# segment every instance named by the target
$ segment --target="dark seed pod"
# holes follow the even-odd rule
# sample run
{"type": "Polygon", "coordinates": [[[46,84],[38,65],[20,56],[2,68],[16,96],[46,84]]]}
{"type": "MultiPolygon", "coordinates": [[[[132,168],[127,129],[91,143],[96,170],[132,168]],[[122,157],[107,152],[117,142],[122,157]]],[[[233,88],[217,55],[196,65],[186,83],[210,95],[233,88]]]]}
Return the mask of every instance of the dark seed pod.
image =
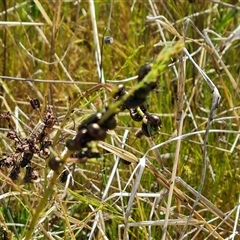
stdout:
{"type": "Polygon", "coordinates": [[[40,150],[44,150],[46,148],[50,147],[52,145],[52,141],[42,141],[40,145],[40,150]]]}
{"type": "Polygon", "coordinates": [[[135,108],[139,106],[143,105],[146,100],[147,97],[154,88],[156,88],[157,84],[156,82],[149,82],[151,83],[146,83],[145,85],[134,92],[133,95],[129,96],[127,100],[126,100],[124,104],[128,109],[131,108],[135,108]]]}
{"type": "Polygon", "coordinates": [[[143,98],[146,99],[148,95],[149,95],[151,91],[155,89],[157,87],[157,83],[155,82],[151,82],[149,83],[145,83],[143,87],[142,87],[136,91],[135,90],[134,96],[139,98],[143,98]]]}
{"type": "Polygon", "coordinates": [[[75,139],[71,140],[73,139],[68,139],[66,142],[66,147],[71,151],[76,151],[82,149],[84,147],[86,147],[87,143],[93,140],[88,133],[87,129],[81,129],[77,134],[75,138],[75,139]]]}
{"type": "Polygon", "coordinates": [[[146,98],[139,97],[135,97],[138,95],[135,94],[130,96],[129,97],[124,103],[124,105],[125,105],[127,109],[134,108],[135,108],[141,105],[145,102],[146,98]]]}
{"type": "Polygon", "coordinates": [[[20,141],[18,136],[16,132],[17,131],[11,130],[7,133],[6,137],[7,135],[7,139],[8,138],[16,142],[19,142],[20,141]]]}
{"type": "Polygon", "coordinates": [[[63,164],[60,158],[56,157],[51,157],[48,162],[48,164],[51,170],[56,171],[60,170],[59,169],[62,165],[63,164]]]}
{"type": "Polygon", "coordinates": [[[107,44],[112,44],[114,41],[113,37],[109,36],[106,36],[104,39],[104,43],[107,44]]]}
{"type": "Polygon", "coordinates": [[[3,166],[9,168],[15,165],[15,160],[13,156],[6,156],[2,161],[1,159],[0,166],[3,166]]]}
{"type": "Polygon", "coordinates": [[[71,157],[76,158],[78,158],[79,163],[86,163],[88,159],[93,158],[100,158],[101,156],[99,152],[93,152],[89,149],[85,150],[83,150],[78,152],[71,155],[71,157]]]}
{"type": "Polygon", "coordinates": [[[143,122],[142,125],[141,131],[142,129],[142,131],[145,136],[150,137],[154,136],[157,132],[159,128],[159,126],[151,125],[153,124],[147,123],[147,124],[143,122]]]}
{"type": "Polygon", "coordinates": [[[40,143],[41,142],[45,140],[44,139],[47,135],[47,134],[44,130],[38,134],[37,139],[40,143]]]}
{"type": "Polygon", "coordinates": [[[89,136],[87,129],[83,129],[79,131],[76,136],[74,140],[75,142],[75,146],[77,147],[77,151],[78,150],[87,146],[87,142],[88,143],[93,140],[91,137],[92,136],[89,136]]]}
{"type": "Polygon", "coordinates": [[[134,97],[136,98],[143,99],[145,101],[147,97],[150,93],[151,92],[151,88],[147,85],[145,85],[145,86],[141,88],[136,91],[135,90],[134,97]]]}
{"type": "Polygon", "coordinates": [[[87,128],[88,133],[92,139],[93,140],[101,140],[103,141],[106,137],[106,130],[102,128],[96,123],[91,123],[93,124],[89,124],[87,128]]]}
{"type": "MultiPolygon", "coordinates": [[[[113,129],[116,128],[117,124],[115,117],[116,113],[113,113],[99,126],[106,129],[107,131],[108,129],[111,130],[113,129]]],[[[104,118],[104,114],[107,112],[108,108],[104,109],[102,112],[104,118]]]]}
{"type": "Polygon", "coordinates": [[[26,171],[23,181],[26,183],[30,183],[39,181],[40,179],[38,172],[35,170],[31,166],[27,166],[29,167],[26,167],[26,171]]]}
{"type": "Polygon", "coordinates": [[[157,87],[157,83],[155,82],[149,82],[151,83],[147,83],[142,87],[135,91],[133,95],[129,96],[130,97],[126,100],[124,104],[125,104],[126,108],[134,108],[143,105],[146,100],[147,96],[149,95],[151,91],[157,87]]]}
{"type": "MultiPolygon", "coordinates": [[[[118,85],[117,89],[114,89],[113,92],[113,99],[116,101],[120,100],[122,97],[123,96],[129,93],[125,90],[125,88],[123,84],[119,84],[121,85],[118,85]]],[[[126,108],[125,104],[122,104],[120,107],[119,105],[120,111],[124,111],[127,107],[126,108]]]]}
{"type": "Polygon", "coordinates": [[[44,114],[44,125],[45,125],[44,127],[48,129],[54,128],[53,127],[56,123],[58,121],[54,114],[53,110],[52,109],[49,105],[47,105],[46,110],[44,114]]]}
{"type": "Polygon", "coordinates": [[[110,117],[102,124],[101,123],[101,127],[105,128],[106,129],[112,130],[116,128],[117,124],[117,123],[116,119],[112,116],[110,117]]]}
{"type": "Polygon", "coordinates": [[[40,103],[38,99],[34,98],[30,100],[31,107],[35,110],[35,109],[39,109],[40,107],[40,103]]]}
{"type": "Polygon", "coordinates": [[[20,173],[20,166],[19,165],[15,165],[11,171],[9,175],[9,177],[14,181],[15,179],[16,181],[20,173]]]}
{"type": "Polygon", "coordinates": [[[154,115],[152,114],[150,119],[149,120],[152,125],[156,126],[161,127],[162,122],[160,117],[156,115],[154,115]]]}
{"type": "Polygon", "coordinates": [[[0,238],[4,240],[10,240],[11,238],[11,234],[5,230],[7,229],[1,226],[0,229],[0,238]]]}
{"type": "Polygon", "coordinates": [[[22,160],[20,162],[20,167],[24,168],[25,167],[29,164],[33,156],[33,153],[29,152],[24,152],[23,155],[22,160]]]}
{"type": "Polygon", "coordinates": [[[152,67],[150,64],[146,64],[142,66],[141,66],[137,74],[138,76],[138,81],[140,81],[151,71],[152,67]]]}
{"type": "Polygon", "coordinates": [[[120,157],[120,161],[125,165],[131,165],[131,162],[125,160],[121,158],[120,157]]]}
{"type": "Polygon", "coordinates": [[[147,112],[147,108],[146,104],[142,104],[140,107],[141,111],[146,114],[147,112]]]}
{"type": "Polygon", "coordinates": [[[141,138],[144,134],[142,131],[142,129],[141,129],[137,130],[137,132],[135,134],[135,135],[137,138],[141,138]]]}
{"type": "Polygon", "coordinates": [[[88,158],[101,158],[102,157],[100,153],[98,152],[91,152],[88,154],[88,158]]]}
{"type": "Polygon", "coordinates": [[[144,135],[148,137],[151,137],[152,136],[150,130],[149,132],[150,128],[150,125],[143,122],[142,125],[141,130],[144,135]]]}
{"type": "Polygon", "coordinates": [[[87,143],[93,140],[88,134],[86,129],[82,129],[84,130],[79,131],[76,136],[75,139],[71,140],[73,139],[68,139],[66,142],[66,147],[71,151],[76,151],[87,146],[87,143]]]}
{"type": "Polygon", "coordinates": [[[64,183],[67,181],[68,173],[69,175],[68,170],[64,170],[61,174],[60,176],[60,180],[63,184],[64,183]]]}
{"type": "Polygon", "coordinates": [[[78,149],[77,148],[75,145],[75,141],[71,139],[67,139],[66,142],[66,146],[70,151],[74,151],[78,149]]]}
{"type": "Polygon", "coordinates": [[[142,121],[143,117],[139,114],[136,108],[130,108],[129,111],[130,115],[133,120],[138,122],[142,121]]]}
{"type": "Polygon", "coordinates": [[[84,158],[100,158],[101,156],[99,152],[93,152],[89,149],[85,150],[87,151],[81,151],[75,154],[74,153],[74,157],[81,159],[84,158]]]}
{"type": "Polygon", "coordinates": [[[117,86],[117,89],[114,89],[113,92],[113,97],[115,100],[119,100],[120,98],[128,93],[125,89],[125,88],[123,84],[121,84],[117,86]]]}
{"type": "Polygon", "coordinates": [[[159,84],[155,81],[153,81],[146,84],[151,88],[149,89],[154,90],[158,85],[159,84]]]}
{"type": "Polygon", "coordinates": [[[98,121],[102,118],[102,114],[100,113],[96,113],[91,115],[86,119],[79,125],[78,130],[79,131],[85,128],[87,128],[88,125],[92,123],[98,123],[98,121]]]}
{"type": "Polygon", "coordinates": [[[151,124],[153,126],[161,127],[161,118],[158,116],[153,114],[149,114],[149,113],[145,115],[143,119],[143,122],[147,124],[151,124]]]}

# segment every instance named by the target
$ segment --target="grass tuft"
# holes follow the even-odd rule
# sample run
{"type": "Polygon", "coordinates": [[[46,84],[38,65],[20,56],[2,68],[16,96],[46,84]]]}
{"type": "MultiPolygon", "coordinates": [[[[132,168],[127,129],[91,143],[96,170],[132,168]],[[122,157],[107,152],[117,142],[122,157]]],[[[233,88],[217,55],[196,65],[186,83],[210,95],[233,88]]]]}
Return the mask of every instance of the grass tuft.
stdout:
{"type": "Polygon", "coordinates": [[[240,230],[239,211],[240,170],[239,157],[239,58],[238,54],[239,34],[238,28],[240,4],[236,1],[151,1],[88,1],[27,1],[20,3],[13,1],[0,1],[0,12],[0,110],[0,239],[171,239],[238,239],[240,230]],[[95,124],[108,133],[104,140],[92,141],[85,147],[81,147],[81,158],[65,146],[80,133],[79,125],[97,112],[101,112],[103,117],[95,124]],[[148,116],[161,117],[161,127],[155,128],[153,136],[138,138],[134,135],[145,122],[147,134],[153,130],[148,116]],[[133,112],[146,120],[133,121],[126,106],[132,102],[128,99],[144,99],[149,116],[140,105],[133,112]],[[137,81],[139,68],[149,62],[152,68],[142,81],[137,81]],[[116,100],[116,92],[119,84],[123,84],[127,93],[116,100]],[[110,125],[112,117],[117,120],[117,127],[113,129],[110,125]]]}

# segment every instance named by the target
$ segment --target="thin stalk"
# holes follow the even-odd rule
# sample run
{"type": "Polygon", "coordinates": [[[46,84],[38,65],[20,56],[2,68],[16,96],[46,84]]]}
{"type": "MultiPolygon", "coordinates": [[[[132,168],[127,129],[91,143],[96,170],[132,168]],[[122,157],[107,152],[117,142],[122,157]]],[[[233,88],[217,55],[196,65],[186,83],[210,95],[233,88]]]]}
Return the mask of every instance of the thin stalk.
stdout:
{"type": "MultiPolygon", "coordinates": [[[[175,159],[172,172],[172,176],[170,184],[171,184],[170,187],[168,197],[167,207],[166,209],[164,226],[163,227],[163,234],[161,239],[164,240],[166,237],[167,230],[169,218],[171,205],[173,193],[176,177],[177,170],[179,162],[179,157],[181,145],[181,140],[180,138],[177,142],[175,157],[175,159]]],[[[184,118],[184,114],[182,112],[181,117],[179,122],[178,135],[181,135],[182,133],[183,122],[184,118]]]]}
{"type": "Polygon", "coordinates": [[[34,212],[29,228],[24,232],[28,232],[26,234],[25,240],[29,240],[32,239],[32,235],[34,231],[38,224],[38,219],[39,221],[40,216],[44,210],[44,209],[47,205],[47,203],[53,191],[54,186],[57,180],[57,179],[64,168],[64,166],[69,156],[70,158],[71,152],[69,151],[68,150],[62,160],[62,164],[59,168],[58,171],[55,171],[52,177],[49,181],[49,183],[38,206],[36,209],[35,214],[34,212]]]}

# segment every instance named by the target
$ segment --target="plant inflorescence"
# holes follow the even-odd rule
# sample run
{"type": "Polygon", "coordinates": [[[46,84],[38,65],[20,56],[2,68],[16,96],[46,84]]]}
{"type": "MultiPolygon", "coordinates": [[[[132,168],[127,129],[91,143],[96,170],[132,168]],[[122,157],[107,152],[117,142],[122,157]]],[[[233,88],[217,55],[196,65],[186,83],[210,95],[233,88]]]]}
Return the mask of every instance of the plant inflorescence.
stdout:
{"type": "Polygon", "coordinates": [[[168,239],[204,239],[214,237],[220,239],[233,239],[239,235],[239,146],[239,118],[238,110],[239,94],[237,82],[239,77],[238,55],[236,50],[239,33],[238,21],[239,3],[225,3],[221,1],[132,1],[91,1],[58,1],[54,4],[38,1],[16,4],[12,1],[1,1],[0,6],[2,51],[0,55],[0,138],[0,178],[2,183],[0,190],[0,239],[100,239],[168,239]],[[22,92],[27,92],[31,96],[27,101],[22,92]]]}
{"type": "MultiPolygon", "coordinates": [[[[4,152],[1,159],[0,164],[0,168],[6,167],[11,169],[9,175],[12,180],[17,180],[21,171],[21,170],[25,169],[25,174],[22,180],[26,183],[35,181],[39,181],[39,175],[37,171],[33,166],[32,162],[34,155],[38,156],[41,158],[47,159],[50,155],[50,148],[52,144],[52,141],[49,134],[57,121],[52,109],[48,104],[44,113],[42,121],[42,125],[37,132],[30,132],[29,136],[22,138],[11,123],[11,113],[7,112],[0,114],[0,119],[3,119],[8,122],[9,131],[5,136],[12,141],[14,149],[12,153],[4,152]]],[[[38,99],[34,98],[30,100],[30,104],[34,111],[39,111],[40,107],[40,103],[38,99]]]]}
{"type": "MultiPolygon", "coordinates": [[[[71,156],[73,158],[77,158],[79,162],[83,163],[92,158],[101,158],[101,154],[92,147],[92,143],[95,141],[104,141],[107,136],[107,131],[115,129],[117,126],[116,114],[127,109],[132,119],[137,122],[142,122],[141,128],[136,132],[136,136],[140,138],[144,135],[147,137],[151,137],[155,135],[161,126],[161,121],[160,117],[147,111],[146,99],[150,92],[155,89],[157,85],[156,81],[152,82],[146,83],[132,94],[128,94],[125,88],[122,84],[113,89],[113,101],[121,101],[122,97],[127,95],[126,100],[122,102],[119,108],[102,121],[108,111],[108,107],[99,112],[92,114],[82,121],[78,127],[76,136],[72,139],[66,139],[66,147],[73,152],[71,156]]],[[[17,180],[22,169],[25,169],[25,175],[22,180],[26,183],[35,181],[39,181],[39,175],[37,169],[33,167],[32,161],[35,155],[45,159],[49,158],[51,153],[50,148],[53,142],[50,136],[52,130],[57,121],[56,117],[51,106],[47,105],[42,118],[40,111],[41,104],[37,98],[31,98],[29,101],[31,108],[38,113],[42,121],[41,129],[36,132],[31,132],[28,137],[21,138],[11,123],[11,113],[8,112],[0,114],[0,119],[4,119],[8,122],[9,130],[6,136],[13,142],[15,150],[10,154],[4,153],[0,162],[0,168],[11,168],[9,176],[12,180],[17,180]]],[[[138,70],[138,82],[141,82],[144,78],[151,70],[151,64],[145,64],[138,70]]],[[[48,164],[51,170],[57,171],[59,166],[61,165],[61,160],[56,156],[54,156],[49,159],[48,164]]]]}

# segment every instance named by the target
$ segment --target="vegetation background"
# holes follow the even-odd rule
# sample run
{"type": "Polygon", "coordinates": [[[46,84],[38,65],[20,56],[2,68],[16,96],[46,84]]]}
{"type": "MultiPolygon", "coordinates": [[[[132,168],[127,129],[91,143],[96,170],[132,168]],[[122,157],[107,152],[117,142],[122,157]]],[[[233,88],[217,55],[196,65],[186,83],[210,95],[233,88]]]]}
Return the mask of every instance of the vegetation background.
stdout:
{"type": "MultiPolygon", "coordinates": [[[[26,183],[23,181],[26,170],[22,168],[17,180],[13,181],[8,177],[11,168],[1,167],[0,179],[1,185],[0,208],[1,232],[0,239],[192,239],[233,239],[238,229],[235,239],[239,239],[239,191],[240,187],[239,106],[240,101],[239,88],[239,19],[240,5],[238,0],[180,1],[171,0],[165,1],[140,0],[132,1],[119,0],[59,1],[12,1],[2,0],[0,7],[0,112],[10,112],[12,116],[12,123],[21,138],[29,136],[39,123],[47,105],[51,105],[58,122],[49,135],[56,143],[50,153],[60,156],[64,149],[65,139],[73,137],[81,120],[94,111],[94,107],[99,111],[105,106],[112,103],[112,95],[109,89],[119,84],[121,80],[135,76],[140,66],[148,62],[155,63],[160,53],[167,59],[166,65],[157,76],[158,88],[150,94],[147,100],[149,111],[158,114],[162,120],[162,129],[151,139],[143,138],[137,140],[134,134],[141,124],[133,122],[126,111],[117,115],[118,125],[115,131],[110,131],[106,143],[110,144],[107,151],[98,147],[99,152],[104,156],[104,160],[90,159],[84,164],[66,163],[74,178],[69,177],[67,182],[60,181],[56,172],[52,175],[45,158],[35,154],[31,164],[39,175],[39,182],[26,183]],[[185,58],[176,46],[179,39],[196,62],[196,64],[209,76],[222,96],[211,128],[216,130],[209,133],[207,143],[207,154],[209,161],[204,182],[201,172],[205,166],[203,159],[202,142],[205,130],[211,108],[213,95],[211,90],[197,68],[190,60],[185,58]],[[137,169],[137,162],[127,166],[120,162],[117,169],[112,169],[117,159],[115,153],[120,147],[125,130],[129,130],[125,153],[134,160],[131,153],[140,158],[147,152],[147,159],[153,164],[147,163],[142,176],[137,169]],[[186,113],[181,131],[187,136],[181,139],[180,150],[174,137],[179,133],[179,123],[177,115],[179,97],[182,98],[182,111],[186,113]],[[177,175],[183,180],[176,182],[173,197],[169,193],[171,177],[175,178],[173,165],[177,158],[177,175]],[[37,98],[41,104],[39,112],[32,109],[29,102],[30,98],[37,98]],[[164,16],[160,22],[147,20],[147,16],[164,16]],[[115,41],[111,44],[104,44],[104,36],[112,36],[115,41]],[[176,190],[188,201],[188,206],[177,197],[176,190]],[[195,202],[197,206],[191,220],[187,221],[195,202]],[[126,206],[131,206],[131,215],[126,221],[126,206]],[[190,187],[198,191],[204,183],[199,199],[196,203],[197,194],[190,187]],[[129,193],[133,198],[132,205],[129,196],[121,196],[121,192],[129,193]],[[162,143],[155,151],[148,151],[152,146],[162,143]],[[107,197],[113,196],[103,200],[103,192],[107,188],[107,197]],[[102,67],[103,75],[98,74],[97,67],[102,67]],[[172,55],[167,55],[164,50],[167,46],[172,55]],[[102,61],[100,62],[96,51],[101,52],[102,61]],[[159,164],[159,160],[165,166],[165,172],[159,164]],[[138,195],[133,194],[134,185],[137,189],[138,195]],[[115,174],[108,187],[112,172],[115,174]],[[97,90],[87,91],[96,85],[97,90]],[[83,92],[87,98],[79,97],[83,92]],[[62,134],[55,135],[60,128],[62,134]],[[184,80],[180,77],[184,71],[184,80]],[[130,227],[126,227],[127,220],[130,227]]],[[[15,153],[14,142],[6,137],[9,127],[6,120],[0,118],[0,155],[2,160],[6,154],[15,153]]],[[[127,89],[134,89],[136,81],[123,82],[127,89]]]]}

